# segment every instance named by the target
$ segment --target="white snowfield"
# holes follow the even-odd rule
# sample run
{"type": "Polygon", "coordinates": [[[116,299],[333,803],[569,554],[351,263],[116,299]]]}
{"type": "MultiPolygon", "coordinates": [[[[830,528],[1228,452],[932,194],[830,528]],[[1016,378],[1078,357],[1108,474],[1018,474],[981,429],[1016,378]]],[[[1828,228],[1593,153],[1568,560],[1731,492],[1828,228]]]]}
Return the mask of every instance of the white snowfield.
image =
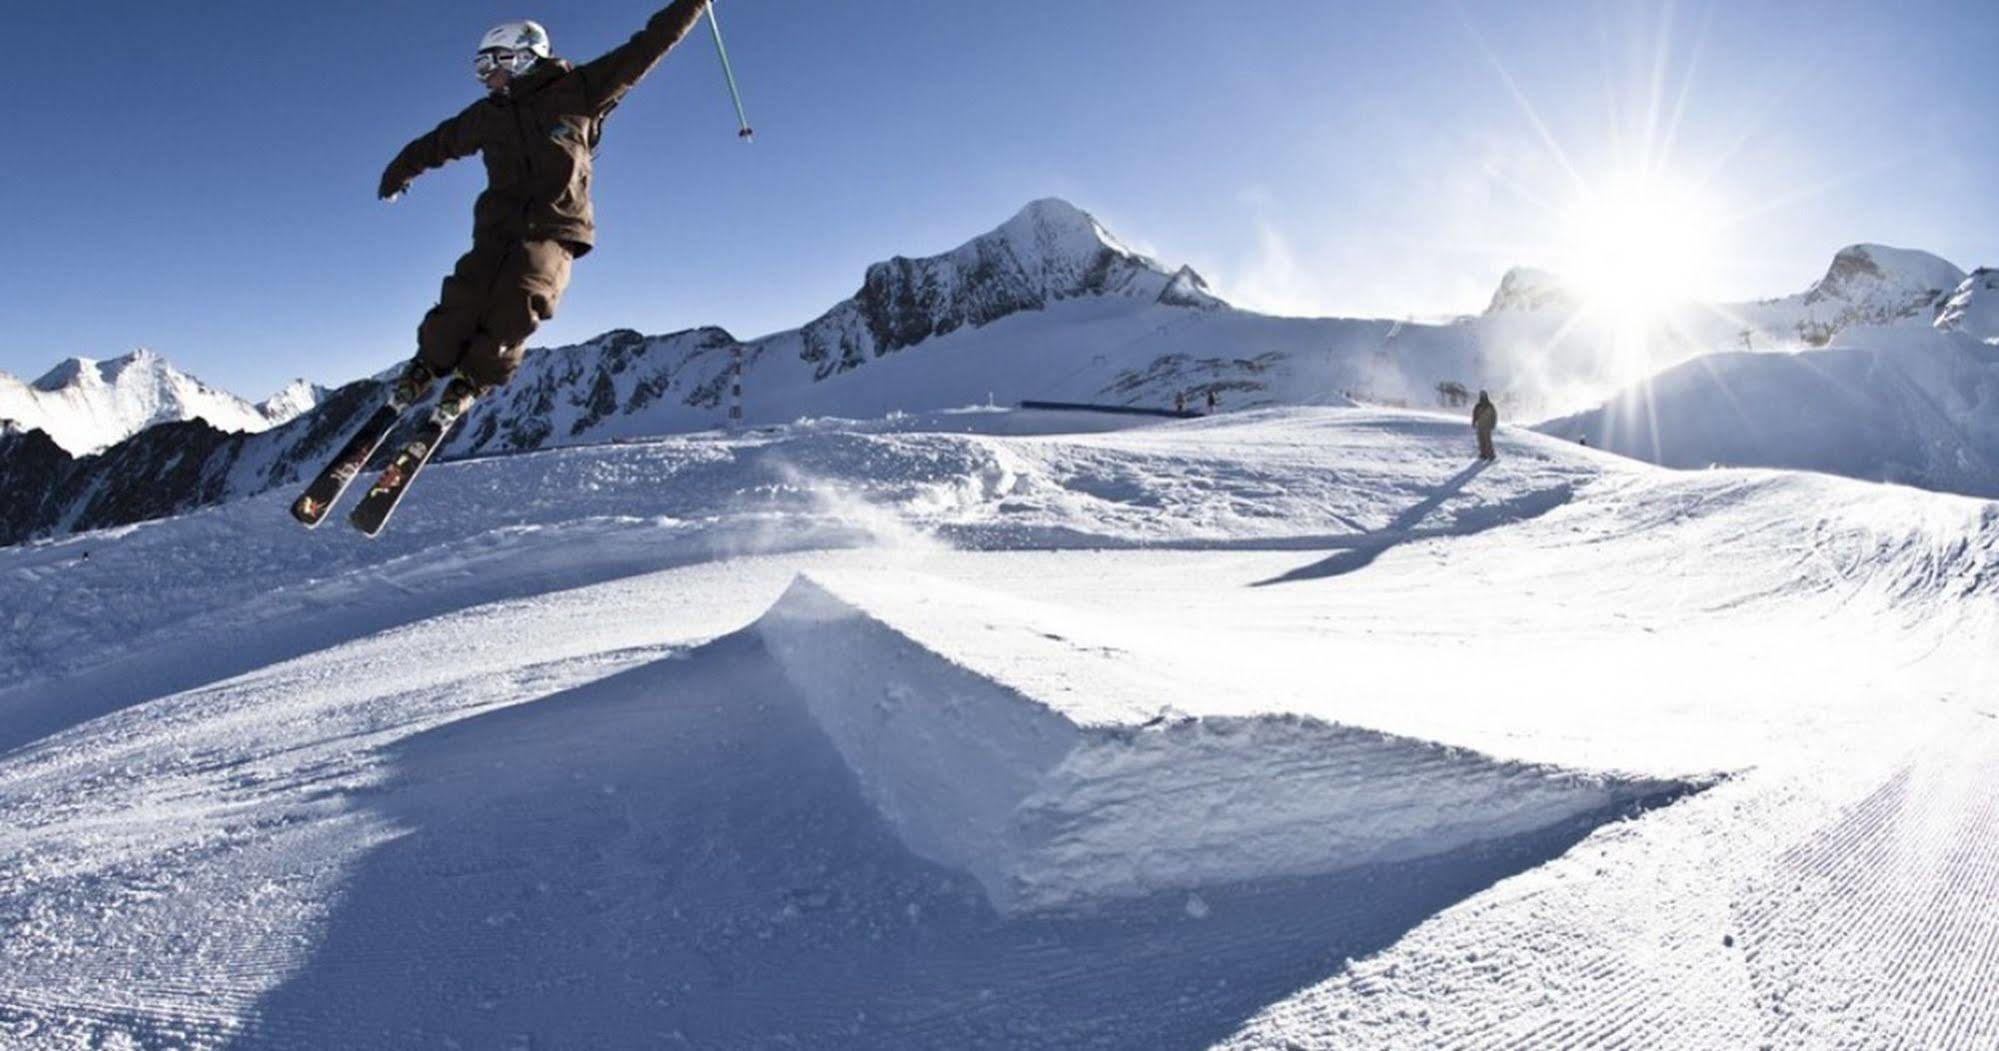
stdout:
{"type": "Polygon", "coordinates": [[[1765,469],[1670,472],[1510,427],[1485,465],[1458,418],[1354,409],[1274,409],[1132,429],[1105,418],[988,411],[797,426],[438,464],[381,540],[296,530],[278,493],[144,526],[0,552],[0,1047],[153,1047],[1993,1047],[1999,1024],[1999,503],[1765,469]]]}
{"type": "Polygon", "coordinates": [[[1668,370],[1627,389],[1595,410],[1539,425],[1544,432],[1670,467],[1747,464],[1808,470],[1999,498],[1999,349],[1961,332],[1909,326],[1894,328],[1862,326],[1843,332],[1830,348],[1790,354],[1734,353],[1709,355],[1668,370]]]}

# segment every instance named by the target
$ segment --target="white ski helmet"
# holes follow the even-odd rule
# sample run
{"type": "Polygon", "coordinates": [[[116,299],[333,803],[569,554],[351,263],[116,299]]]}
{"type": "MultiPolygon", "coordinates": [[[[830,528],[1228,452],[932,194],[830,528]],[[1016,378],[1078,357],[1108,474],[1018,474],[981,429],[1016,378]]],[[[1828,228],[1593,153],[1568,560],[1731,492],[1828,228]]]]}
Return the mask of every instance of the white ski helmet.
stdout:
{"type": "Polygon", "coordinates": [[[523,20],[503,23],[487,31],[481,39],[477,53],[480,60],[475,66],[482,80],[493,68],[506,69],[513,77],[525,74],[537,61],[551,58],[552,52],[549,35],[537,22],[523,20]],[[503,56],[496,62],[491,56],[503,56]]]}

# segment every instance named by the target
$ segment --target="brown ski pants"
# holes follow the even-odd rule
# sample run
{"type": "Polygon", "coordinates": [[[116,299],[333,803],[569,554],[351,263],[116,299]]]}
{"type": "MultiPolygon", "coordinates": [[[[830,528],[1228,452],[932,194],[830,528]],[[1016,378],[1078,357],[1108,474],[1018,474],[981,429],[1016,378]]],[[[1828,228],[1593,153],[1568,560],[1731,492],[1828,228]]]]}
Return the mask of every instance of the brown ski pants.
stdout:
{"type": "Polygon", "coordinates": [[[481,387],[501,386],[511,379],[521,363],[525,342],[543,320],[551,319],[570,278],[572,254],[568,246],[553,240],[516,241],[480,239],[457,263],[453,273],[444,280],[438,304],[429,311],[418,328],[419,357],[440,376],[456,370],[481,387]]]}

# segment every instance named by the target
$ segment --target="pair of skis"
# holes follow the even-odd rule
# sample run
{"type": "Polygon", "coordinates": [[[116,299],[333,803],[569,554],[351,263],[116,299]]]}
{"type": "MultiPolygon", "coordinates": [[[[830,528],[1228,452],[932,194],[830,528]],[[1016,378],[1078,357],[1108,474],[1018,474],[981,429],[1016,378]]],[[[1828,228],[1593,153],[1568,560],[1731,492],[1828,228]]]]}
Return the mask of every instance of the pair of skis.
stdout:
{"type": "MultiPolygon", "coordinates": [[[[421,470],[480,392],[464,377],[453,376],[430,415],[388,464],[349,516],[349,523],[367,536],[378,535],[421,470]]],[[[290,506],[292,517],[310,529],[320,524],[393,430],[411,403],[422,393],[420,387],[411,395],[400,382],[390,401],[375,411],[290,506]]]]}

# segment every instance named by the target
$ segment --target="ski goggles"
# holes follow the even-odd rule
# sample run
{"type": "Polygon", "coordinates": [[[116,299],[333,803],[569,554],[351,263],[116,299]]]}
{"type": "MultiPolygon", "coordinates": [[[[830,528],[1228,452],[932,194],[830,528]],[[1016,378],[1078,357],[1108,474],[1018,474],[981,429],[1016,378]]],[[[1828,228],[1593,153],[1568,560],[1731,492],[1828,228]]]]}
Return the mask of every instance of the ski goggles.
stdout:
{"type": "Polygon", "coordinates": [[[482,82],[497,71],[503,71],[514,77],[521,76],[534,66],[539,57],[532,51],[525,49],[491,48],[478,52],[474,59],[475,74],[482,82]]]}

